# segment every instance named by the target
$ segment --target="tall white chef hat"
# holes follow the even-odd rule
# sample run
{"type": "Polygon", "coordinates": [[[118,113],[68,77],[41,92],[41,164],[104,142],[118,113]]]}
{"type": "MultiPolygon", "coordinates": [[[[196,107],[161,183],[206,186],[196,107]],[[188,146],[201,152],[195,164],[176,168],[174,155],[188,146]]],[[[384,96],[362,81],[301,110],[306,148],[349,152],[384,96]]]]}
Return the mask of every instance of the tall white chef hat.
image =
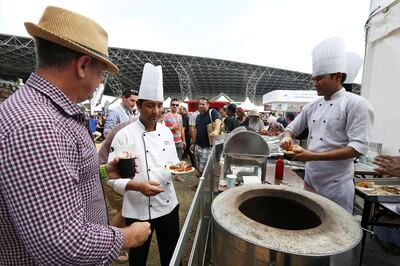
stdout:
{"type": "Polygon", "coordinates": [[[146,100],[159,101],[164,102],[163,91],[163,85],[162,66],[155,66],[147,62],[144,67],[139,92],[138,98],[141,99],[146,100]]]}
{"type": "Polygon", "coordinates": [[[354,79],[355,79],[363,63],[363,61],[362,57],[355,53],[351,52],[346,52],[347,70],[347,76],[345,82],[344,80],[344,84],[350,84],[354,83],[354,79]]]}
{"type": "Polygon", "coordinates": [[[338,37],[333,37],[325,40],[316,45],[312,51],[312,56],[313,68],[312,75],[315,76],[326,74],[335,73],[339,72],[342,73],[346,73],[345,45],[343,40],[338,37]]]}

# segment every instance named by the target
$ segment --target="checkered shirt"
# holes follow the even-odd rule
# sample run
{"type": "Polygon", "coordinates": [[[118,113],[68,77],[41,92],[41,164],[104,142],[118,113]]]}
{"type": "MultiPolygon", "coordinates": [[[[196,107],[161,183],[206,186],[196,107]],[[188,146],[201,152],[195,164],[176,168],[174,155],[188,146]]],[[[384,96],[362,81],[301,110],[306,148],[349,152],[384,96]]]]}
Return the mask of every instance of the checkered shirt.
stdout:
{"type": "Polygon", "coordinates": [[[121,249],[124,236],[120,229],[108,225],[106,206],[98,172],[99,166],[95,148],[84,122],[84,118],[78,107],[74,104],[58,89],[38,75],[33,73],[24,87],[17,91],[0,106],[0,255],[0,265],[110,265],[121,249]]]}

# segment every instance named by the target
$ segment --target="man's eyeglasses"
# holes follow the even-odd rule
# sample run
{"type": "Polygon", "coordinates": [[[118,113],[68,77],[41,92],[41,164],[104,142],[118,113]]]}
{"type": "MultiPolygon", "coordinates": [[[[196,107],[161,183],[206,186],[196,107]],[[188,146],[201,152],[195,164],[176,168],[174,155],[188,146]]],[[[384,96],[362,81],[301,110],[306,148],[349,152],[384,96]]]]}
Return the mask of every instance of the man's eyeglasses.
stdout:
{"type": "Polygon", "coordinates": [[[171,104],[171,106],[175,106],[178,107],[180,105],[178,104],[171,104]]]}

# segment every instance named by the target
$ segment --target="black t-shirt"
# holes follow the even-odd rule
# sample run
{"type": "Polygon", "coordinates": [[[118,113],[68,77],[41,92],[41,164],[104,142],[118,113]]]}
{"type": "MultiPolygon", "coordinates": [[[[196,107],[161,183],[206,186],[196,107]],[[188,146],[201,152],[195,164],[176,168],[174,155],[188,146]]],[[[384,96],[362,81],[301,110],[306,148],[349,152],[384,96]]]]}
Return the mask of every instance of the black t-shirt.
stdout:
{"type": "Polygon", "coordinates": [[[235,116],[229,116],[225,118],[224,123],[224,131],[227,133],[231,132],[231,131],[240,126],[240,123],[235,116]]]}
{"type": "Polygon", "coordinates": [[[209,109],[207,112],[201,113],[196,117],[196,121],[195,125],[196,131],[196,144],[203,148],[205,147],[209,147],[211,146],[209,141],[207,129],[207,125],[213,122],[217,119],[219,119],[219,115],[217,111],[214,109],[209,109]],[[210,116],[209,112],[211,112],[212,121],[210,120],[210,116]]]}
{"type": "Polygon", "coordinates": [[[183,114],[185,115],[182,115],[182,122],[183,126],[185,129],[185,135],[188,135],[189,133],[189,116],[187,114],[183,114]]]}

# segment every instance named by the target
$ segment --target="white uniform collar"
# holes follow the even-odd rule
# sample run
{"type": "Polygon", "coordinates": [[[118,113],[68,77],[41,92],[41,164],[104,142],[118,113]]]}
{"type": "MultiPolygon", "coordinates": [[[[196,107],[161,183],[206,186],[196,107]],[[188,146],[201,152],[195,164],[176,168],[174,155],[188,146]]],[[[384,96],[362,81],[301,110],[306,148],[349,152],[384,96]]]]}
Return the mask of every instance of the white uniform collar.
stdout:
{"type": "MultiPolygon", "coordinates": [[[[141,121],[139,117],[137,120],[137,122],[139,129],[140,129],[145,132],[154,132],[152,131],[147,131],[145,128],[145,126],[141,121]]],[[[157,124],[159,123],[156,123],[156,127],[154,131],[158,130],[157,129],[157,124]]]]}
{"type": "Polygon", "coordinates": [[[346,93],[346,90],[342,87],[339,91],[335,92],[331,97],[329,101],[331,101],[342,96],[346,93]]]}

